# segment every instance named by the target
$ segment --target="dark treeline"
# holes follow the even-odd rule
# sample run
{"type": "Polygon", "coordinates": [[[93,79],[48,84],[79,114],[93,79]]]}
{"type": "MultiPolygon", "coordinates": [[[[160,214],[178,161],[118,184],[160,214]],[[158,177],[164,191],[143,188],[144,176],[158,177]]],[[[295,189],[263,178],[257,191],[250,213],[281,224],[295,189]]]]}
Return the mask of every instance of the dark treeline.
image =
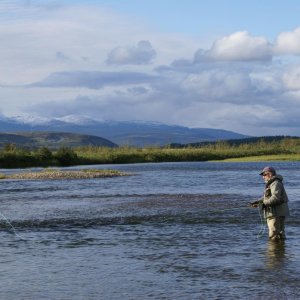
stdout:
{"type": "Polygon", "coordinates": [[[280,135],[282,136],[272,136],[256,137],[252,137],[240,139],[232,139],[221,141],[207,141],[195,143],[182,144],[174,143],[170,144],[169,147],[174,148],[182,148],[193,147],[197,148],[205,146],[212,145],[222,142],[224,142],[229,145],[234,146],[236,146],[244,144],[255,144],[263,142],[270,143],[274,143],[280,142],[283,140],[291,140],[291,139],[295,140],[299,139],[300,141],[300,137],[290,136],[286,136],[280,135]]]}
{"type": "Polygon", "coordinates": [[[59,148],[57,151],[53,152],[46,147],[42,147],[33,151],[26,149],[17,147],[13,144],[7,144],[0,152],[0,168],[21,168],[32,167],[63,166],[67,166],[76,164],[80,162],[78,157],[76,153],[73,149],[64,147],[59,148]]]}
{"type": "Polygon", "coordinates": [[[197,147],[187,146],[184,148],[173,148],[169,146],[163,147],[147,147],[143,148],[129,147],[124,147],[112,148],[106,147],[88,146],[72,148],[62,147],[52,152],[48,148],[44,147],[37,149],[31,151],[27,149],[18,148],[12,144],[7,144],[0,152],[0,168],[12,168],[59,166],[98,164],[132,163],[151,162],[171,162],[221,160],[233,158],[244,158],[256,156],[260,157],[274,155],[295,155],[291,159],[300,159],[300,138],[283,138],[283,139],[268,141],[261,139],[253,143],[249,142],[232,144],[226,141],[221,141],[214,143],[203,144],[197,147]]]}

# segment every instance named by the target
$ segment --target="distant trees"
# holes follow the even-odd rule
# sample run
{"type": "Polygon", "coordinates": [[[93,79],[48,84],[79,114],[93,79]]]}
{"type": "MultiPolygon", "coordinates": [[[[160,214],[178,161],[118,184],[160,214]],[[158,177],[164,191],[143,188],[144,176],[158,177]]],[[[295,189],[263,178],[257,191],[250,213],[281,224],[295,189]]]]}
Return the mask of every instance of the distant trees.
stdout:
{"type": "Polygon", "coordinates": [[[0,150],[0,168],[17,168],[21,167],[44,166],[68,166],[77,164],[79,161],[78,156],[73,149],[66,147],[62,147],[57,150],[53,152],[46,147],[42,147],[33,151],[30,151],[26,149],[18,148],[15,144],[9,143],[5,144],[2,150],[0,150]]]}
{"type": "Polygon", "coordinates": [[[292,138],[285,138],[280,140],[266,140],[262,139],[252,142],[238,143],[234,144],[222,141],[194,146],[190,145],[184,148],[160,147],[147,147],[143,148],[129,147],[110,148],[106,147],[89,146],[73,148],[66,147],[62,147],[56,150],[51,150],[46,147],[43,147],[30,151],[24,148],[19,148],[13,144],[5,144],[0,151],[0,168],[11,168],[34,167],[39,166],[43,167],[50,166],[64,166],[89,164],[128,163],[157,162],[203,161],[216,160],[223,160],[229,158],[245,158],[254,156],[258,157],[274,155],[285,155],[287,159],[300,160],[300,139],[292,138]]]}
{"type": "Polygon", "coordinates": [[[25,167],[30,166],[34,164],[34,160],[30,152],[26,149],[22,148],[18,148],[15,144],[11,143],[8,143],[4,145],[3,149],[0,153],[0,167],[3,168],[12,168],[16,166],[17,167],[25,167]]]}
{"type": "Polygon", "coordinates": [[[43,148],[39,148],[35,153],[38,159],[41,160],[49,160],[53,159],[53,155],[51,151],[46,147],[41,147],[43,148]]]}
{"type": "Polygon", "coordinates": [[[76,164],[78,161],[78,157],[76,153],[71,148],[67,147],[61,147],[55,154],[54,156],[61,166],[67,166],[76,164]]]}
{"type": "Polygon", "coordinates": [[[6,143],[3,148],[3,151],[6,152],[15,152],[17,149],[16,145],[13,143],[6,143]]]}

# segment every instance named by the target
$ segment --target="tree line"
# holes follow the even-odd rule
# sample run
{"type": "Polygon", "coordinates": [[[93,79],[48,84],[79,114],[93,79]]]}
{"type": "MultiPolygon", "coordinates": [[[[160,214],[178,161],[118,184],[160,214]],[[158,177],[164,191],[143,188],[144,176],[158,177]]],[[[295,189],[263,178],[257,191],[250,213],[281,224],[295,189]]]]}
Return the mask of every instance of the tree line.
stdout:
{"type": "Polygon", "coordinates": [[[66,147],[62,147],[55,151],[50,151],[47,147],[43,147],[33,150],[29,150],[25,148],[19,147],[13,144],[7,143],[0,152],[0,168],[18,168],[35,167],[42,166],[40,167],[55,166],[67,166],[76,164],[78,160],[78,157],[76,153],[73,149],[66,147]]]}
{"type": "Polygon", "coordinates": [[[62,147],[56,150],[51,150],[46,147],[30,150],[17,147],[13,144],[6,144],[0,152],[0,168],[13,168],[34,167],[39,166],[43,167],[52,166],[64,166],[90,164],[105,164],[128,163],[157,162],[205,161],[231,159],[229,158],[244,158],[256,156],[258,157],[274,155],[293,155],[292,159],[300,159],[300,139],[294,138],[285,138],[280,140],[266,141],[262,139],[254,143],[247,143],[231,144],[225,141],[220,141],[195,147],[189,146],[178,148],[174,148],[170,146],[160,147],[146,147],[142,148],[126,146],[115,148],[92,146],[87,146],[71,148],[67,147],[62,147]]]}

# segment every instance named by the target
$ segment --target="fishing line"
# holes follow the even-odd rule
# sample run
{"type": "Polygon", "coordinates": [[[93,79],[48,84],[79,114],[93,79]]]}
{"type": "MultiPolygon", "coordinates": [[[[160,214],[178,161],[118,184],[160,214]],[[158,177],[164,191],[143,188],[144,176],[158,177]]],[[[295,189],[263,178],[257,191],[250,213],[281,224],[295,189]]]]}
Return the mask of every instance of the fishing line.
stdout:
{"type": "MultiPolygon", "coordinates": [[[[24,241],[26,241],[28,240],[24,238],[19,234],[15,228],[11,223],[5,216],[5,215],[0,212],[0,216],[9,226],[13,231],[15,235],[15,236],[24,241]]],[[[263,235],[265,231],[266,226],[265,225],[264,220],[263,222],[263,217],[261,213],[260,207],[258,205],[258,212],[260,217],[261,225],[260,231],[258,232],[257,237],[257,238],[261,238],[263,235]]],[[[223,211],[239,209],[250,209],[247,207],[236,207],[234,208],[222,209],[218,211],[223,211]]]]}
{"type": "Polygon", "coordinates": [[[261,225],[260,230],[257,235],[257,238],[261,238],[265,232],[266,226],[264,225],[266,225],[263,219],[263,217],[261,212],[261,208],[262,207],[258,206],[258,212],[260,217],[261,225]]]}
{"type": "MultiPolygon", "coordinates": [[[[257,238],[261,238],[264,235],[266,227],[266,222],[265,224],[264,219],[261,212],[261,208],[262,207],[258,206],[258,213],[260,217],[260,229],[257,235],[257,238]]],[[[224,211],[224,212],[228,210],[236,210],[245,209],[249,209],[249,207],[233,207],[235,208],[219,209],[219,211],[224,211]]]]}
{"type": "Polygon", "coordinates": [[[15,235],[16,236],[22,240],[26,241],[26,239],[19,235],[15,228],[7,218],[0,212],[0,214],[1,218],[5,220],[5,221],[10,227],[13,231],[15,235]]]}

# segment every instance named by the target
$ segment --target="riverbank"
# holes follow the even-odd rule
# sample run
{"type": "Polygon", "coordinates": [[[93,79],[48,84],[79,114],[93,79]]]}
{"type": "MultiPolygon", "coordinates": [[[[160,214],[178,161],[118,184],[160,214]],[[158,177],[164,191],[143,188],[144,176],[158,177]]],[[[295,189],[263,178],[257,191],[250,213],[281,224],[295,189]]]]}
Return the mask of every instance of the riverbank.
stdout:
{"type": "Polygon", "coordinates": [[[0,174],[0,179],[6,179],[29,180],[43,180],[48,179],[46,180],[53,179],[81,179],[100,178],[115,177],[124,176],[128,176],[129,174],[115,170],[75,170],[77,171],[69,170],[64,170],[64,171],[57,169],[45,169],[41,171],[25,172],[13,174],[10,175],[0,174]]]}
{"type": "Polygon", "coordinates": [[[114,148],[90,146],[72,148],[63,148],[52,151],[46,148],[37,149],[32,151],[15,148],[10,148],[0,151],[0,168],[11,168],[48,167],[59,167],[81,165],[114,164],[148,163],[171,162],[220,161],[236,161],[240,162],[263,161],[300,161],[300,139],[285,138],[279,141],[261,141],[254,143],[231,144],[225,141],[202,145],[195,147],[189,146],[177,148],[169,146],[163,147],[149,147],[141,148],[125,146],[114,148]]]}
{"type": "Polygon", "coordinates": [[[234,158],[224,159],[223,162],[254,162],[273,161],[300,161],[300,154],[279,154],[277,155],[272,155],[252,156],[246,157],[234,158]]]}

